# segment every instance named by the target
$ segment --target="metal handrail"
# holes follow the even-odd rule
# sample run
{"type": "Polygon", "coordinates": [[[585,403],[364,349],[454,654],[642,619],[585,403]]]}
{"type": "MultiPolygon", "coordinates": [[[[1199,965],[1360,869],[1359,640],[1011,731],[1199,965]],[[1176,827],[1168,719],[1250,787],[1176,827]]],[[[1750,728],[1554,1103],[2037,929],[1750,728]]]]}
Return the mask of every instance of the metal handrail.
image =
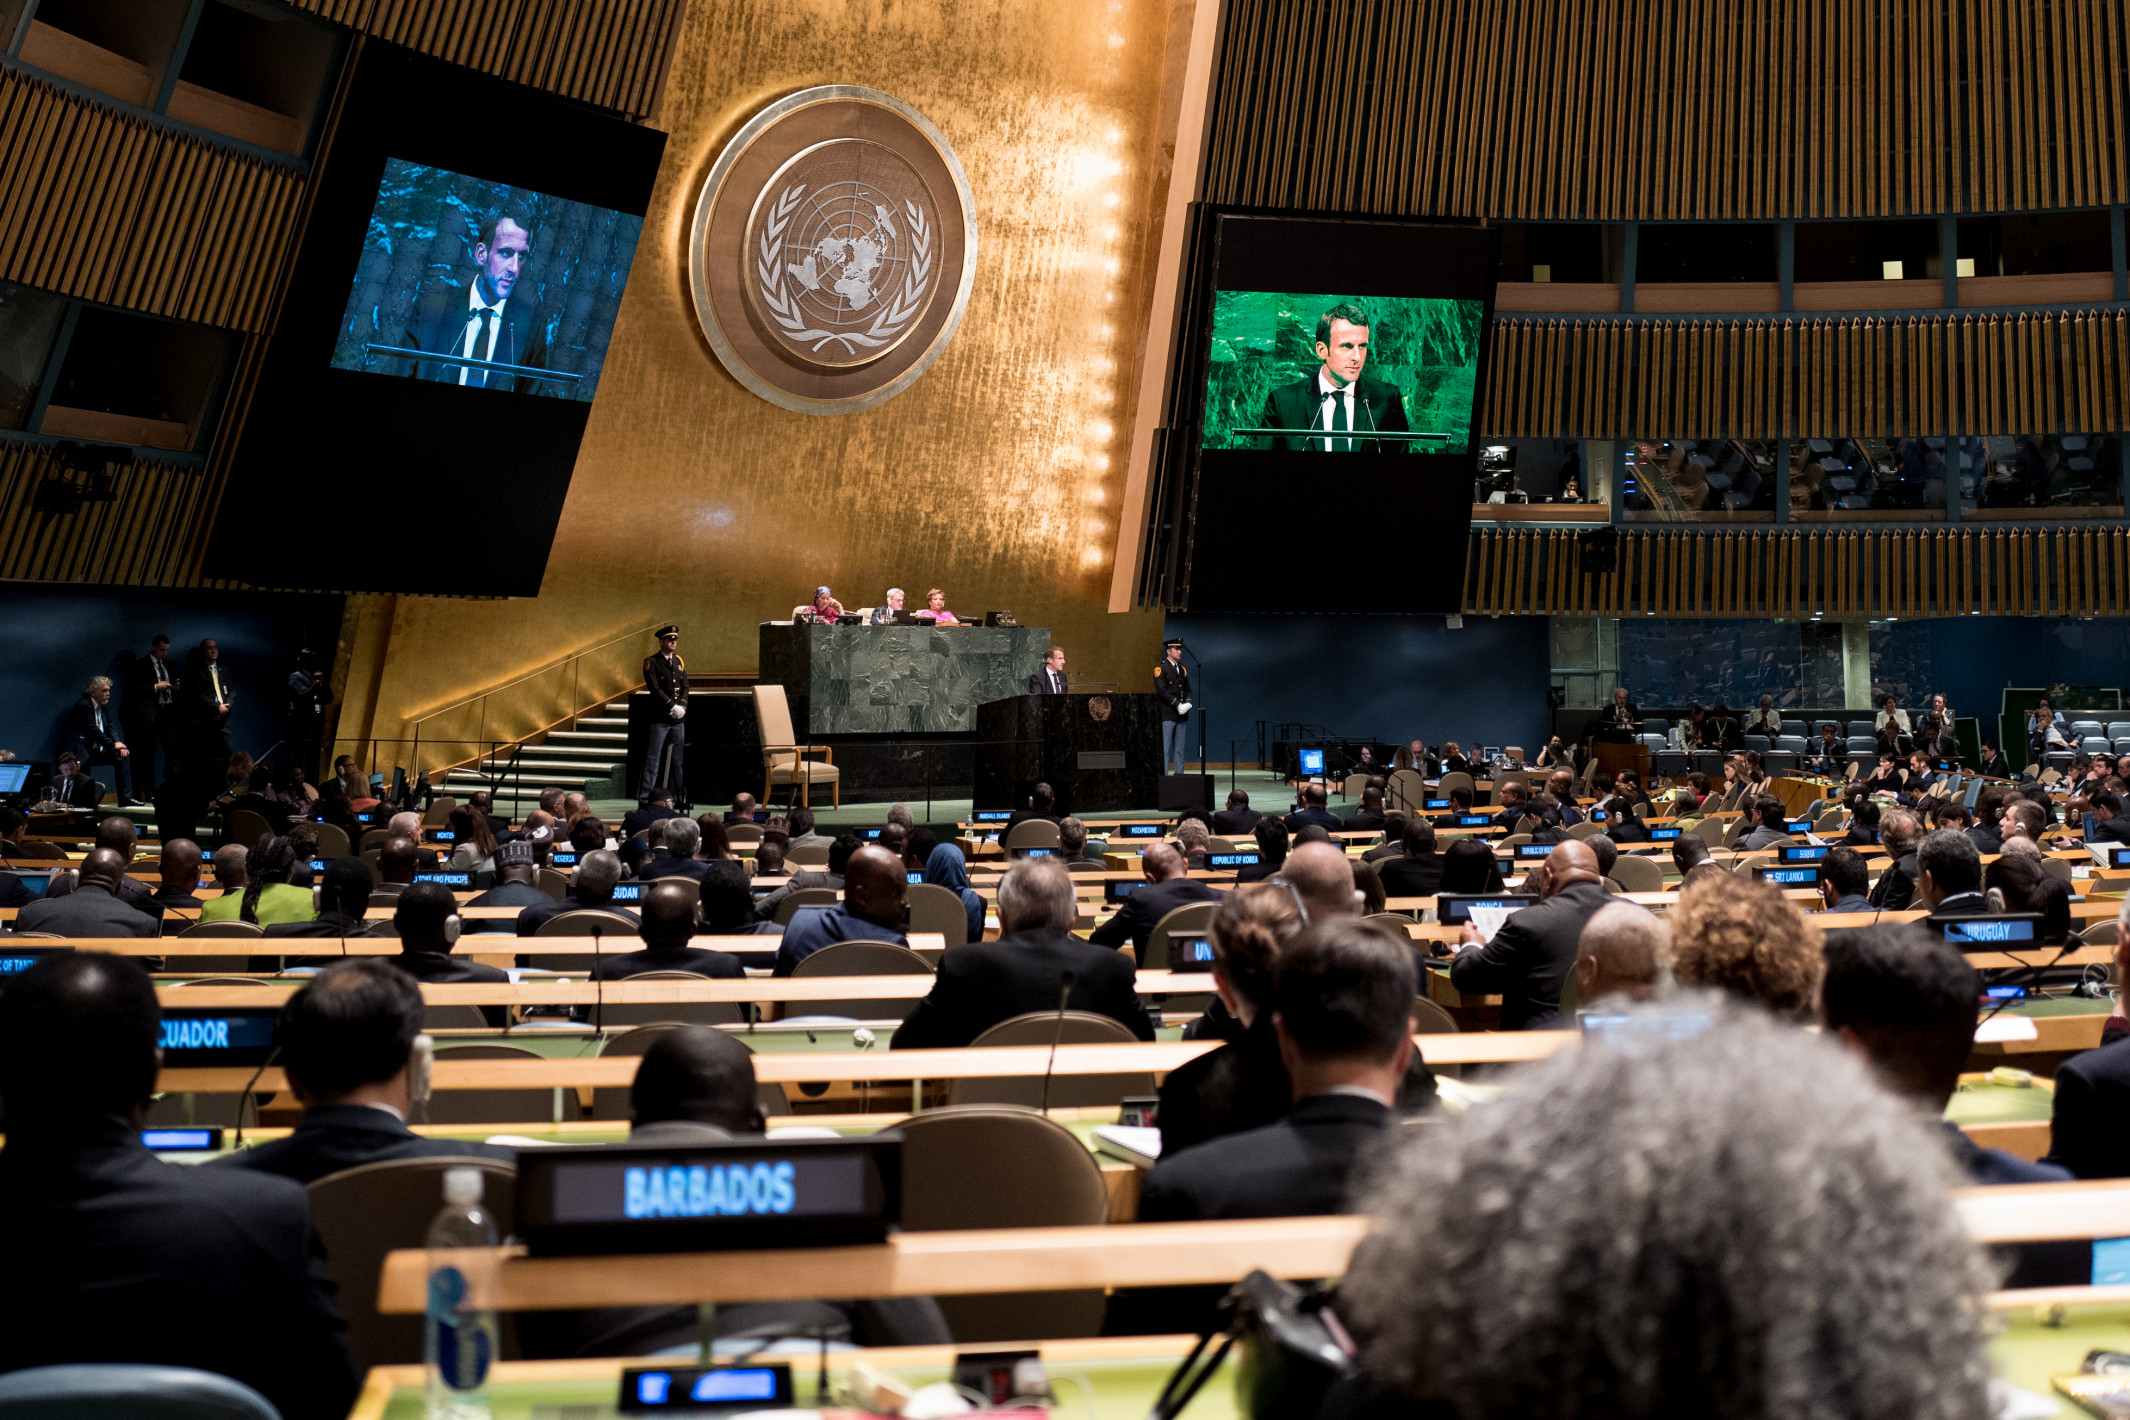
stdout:
{"type": "Polygon", "coordinates": [[[509,681],[422,714],[408,717],[408,723],[418,728],[428,720],[501,692],[557,669],[625,640],[650,635],[661,623],[620,634],[579,650],[509,681]]]}

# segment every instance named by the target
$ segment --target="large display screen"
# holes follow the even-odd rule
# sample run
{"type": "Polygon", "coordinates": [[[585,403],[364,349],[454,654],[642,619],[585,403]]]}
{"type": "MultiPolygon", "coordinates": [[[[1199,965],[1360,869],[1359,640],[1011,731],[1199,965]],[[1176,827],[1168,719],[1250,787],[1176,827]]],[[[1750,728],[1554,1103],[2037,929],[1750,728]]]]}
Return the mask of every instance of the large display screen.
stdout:
{"type": "Polygon", "coordinates": [[[584,401],[592,400],[642,226],[641,217],[395,157],[387,161],[371,211],[331,363],[337,368],[584,401]]]}
{"type": "Polygon", "coordinates": [[[1220,213],[1203,230],[1200,281],[1179,386],[1203,391],[1194,431],[1180,430],[1196,460],[1173,513],[1186,527],[1181,600],[1190,612],[1454,612],[1462,610],[1465,553],[1484,388],[1496,234],[1476,226],[1220,213]],[[1325,526],[1362,527],[1411,539],[1414,556],[1345,559],[1334,576],[1296,575],[1312,548],[1297,536],[1325,526]]]}
{"type": "Polygon", "coordinates": [[[274,324],[257,368],[208,552],[208,574],[258,586],[485,596],[537,594],[597,390],[614,377],[606,365],[666,135],[553,96],[372,40],[364,44],[310,191],[312,200],[274,324]],[[439,550],[462,543],[477,555],[439,550]]]}
{"type": "Polygon", "coordinates": [[[1486,311],[1481,300],[1221,290],[1214,297],[1201,447],[1323,452],[1466,453],[1470,448],[1472,412],[1486,311]],[[1306,437],[1303,431],[1324,430],[1324,437],[1306,437]]]}

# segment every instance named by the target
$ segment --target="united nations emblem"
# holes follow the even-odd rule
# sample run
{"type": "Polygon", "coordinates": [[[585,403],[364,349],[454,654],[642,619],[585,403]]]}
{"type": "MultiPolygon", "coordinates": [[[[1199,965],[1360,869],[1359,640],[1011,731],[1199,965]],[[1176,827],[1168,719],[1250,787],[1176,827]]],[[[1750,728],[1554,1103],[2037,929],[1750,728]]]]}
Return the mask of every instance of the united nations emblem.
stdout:
{"type": "Polygon", "coordinates": [[[699,318],[712,348],[729,371],[756,393],[788,409],[836,414],[875,405],[912,384],[951,340],[973,285],[975,252],[973,205],[965,176],[944,138],[917,111],[885,94],[850,86],[825,86],[780,99],[742,127],[714,164],[695,211],[689,266],[699,318]]]}
{"type": "Polygon", "coordinates": [[[1098,722],[1108,721],[1112,713],[1112,704],[1108,697],[1096,694],[1088,699],[1087,706],[1091,719],[1098,722]]]}

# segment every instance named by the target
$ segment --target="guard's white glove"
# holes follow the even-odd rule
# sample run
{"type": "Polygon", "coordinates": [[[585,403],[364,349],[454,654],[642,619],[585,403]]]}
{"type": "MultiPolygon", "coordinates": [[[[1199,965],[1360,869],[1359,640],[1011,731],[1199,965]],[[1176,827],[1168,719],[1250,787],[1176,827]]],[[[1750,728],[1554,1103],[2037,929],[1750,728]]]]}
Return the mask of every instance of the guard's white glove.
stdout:
{"type": "Polygon", "coordinates": [[[683,720],[686,713],[686,705],[681,703],[676,703],[669,708],[669,717],[675,721],[683,720]]]}

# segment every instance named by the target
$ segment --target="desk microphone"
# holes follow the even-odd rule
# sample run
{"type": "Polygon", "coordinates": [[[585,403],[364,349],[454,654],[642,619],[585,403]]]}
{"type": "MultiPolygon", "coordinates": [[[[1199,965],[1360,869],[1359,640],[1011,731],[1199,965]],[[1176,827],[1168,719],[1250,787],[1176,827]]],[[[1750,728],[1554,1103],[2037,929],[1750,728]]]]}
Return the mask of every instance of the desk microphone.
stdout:
{"type": "Polygon", "coordinates": [[[601,936],[601,924],[595,921],[591,926],[591,933],[595,945],[592,978],[595,989],[595,1008],[593,1021],[596,1037],[603,1030],[603,979],[598,975],[599,967],[599,955],[601,936]]]}
{"type": "Polygon", "coordinates": [[[1047,1115],[1050,1084],[1055,1062],[1055,1053],[1061,1037],[1070,993],[1076,980],[1075,972],[1069,969],[1061,971],[1060,982],[1061,988],[1057,1016],[1042,1088],[1042,1109],[1047,1115]]]}

